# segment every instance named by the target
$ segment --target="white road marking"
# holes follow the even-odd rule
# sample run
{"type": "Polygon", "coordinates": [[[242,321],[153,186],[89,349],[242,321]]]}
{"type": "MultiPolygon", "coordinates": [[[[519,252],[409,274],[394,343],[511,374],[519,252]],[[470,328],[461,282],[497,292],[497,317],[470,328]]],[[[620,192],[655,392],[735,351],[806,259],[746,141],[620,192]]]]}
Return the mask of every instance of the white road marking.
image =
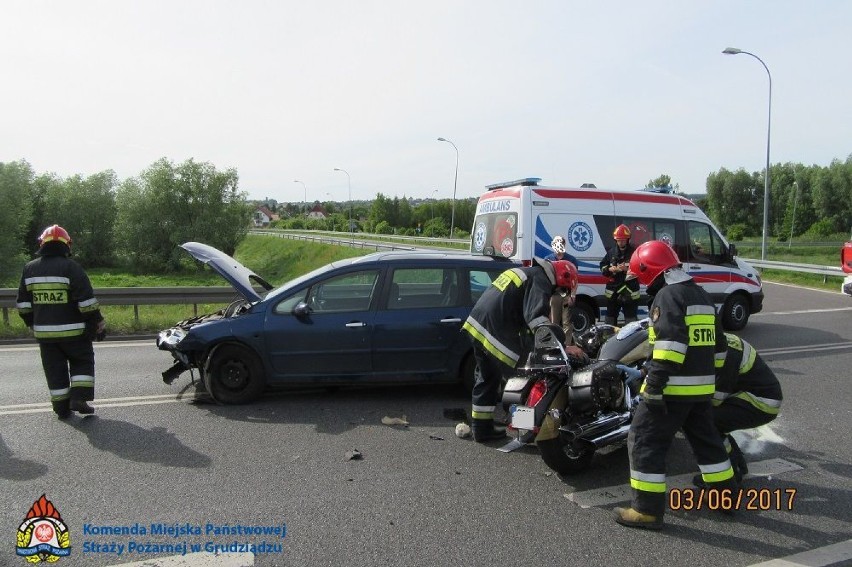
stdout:
{"type": "Polygon", "coordinates": [[[849,565],[852,560],[852,539],[849,540],[781,558],[755,564],[748,567],[821,567],[833,565],[849,565]]]}
{"type": "Polygon", "coordinates": [[[181,555],[169,556],[129,563],[113,564],[113,567],[250,567],[254,565],[254,554],[250,552],[238,553],[216,554],[205,552],[200,552],[181,555]]]}
{"type": "MultiPolygon", "coordinates": [[[[175,394],[126,397],[99,399],[90,404],[97,409],[102,408],[135,406],[181,402],[188,403],[200,399],[206,399],[205,395],[192,393],[193,394],[175,394]]],[[[32,403],[0,406],[0,415],[25,414],[35,413],[52,412],[52,406],[50,402],[43,403],[32,403]]]]}
{"type": "MultiPolygon", "coordinates": [[[[607,506],[630,501],[632,497],[632,492],[629,483],[597,489],[563,494],[567,499],[583,508],[607,506]]],[[[749,472],[746,478],[758,476],[765,476],[769,477],[803,469],[803,467],[781,459],[769,459],[748,464],[749,472]]],[[[698,471],[692,473],[670,476],[666,480],[669,488],[684,488],[692,486],[692,478],[698,471]]]]}
{"type": "Polygon", "coordinates": [[[782,311],[766,312],[762,312],[753,314],[752,317],[757,317],[775,315],[809,314],[814,313],[824,313],[837,312],[852,311],[852,307],[844,307],[840,308],[809,309],[805,310],[782,311]]]}
{"type": "Polygon", "coordinates": [[[764,284],[778,285],[778,286],[795,288],[796,289],[812,291],[830,294],[833,295],[843,295],[842,292],[818,288],[814,288],[806,286],[795,284],[783,283],[771,281],[763,280],[764,284]]]}

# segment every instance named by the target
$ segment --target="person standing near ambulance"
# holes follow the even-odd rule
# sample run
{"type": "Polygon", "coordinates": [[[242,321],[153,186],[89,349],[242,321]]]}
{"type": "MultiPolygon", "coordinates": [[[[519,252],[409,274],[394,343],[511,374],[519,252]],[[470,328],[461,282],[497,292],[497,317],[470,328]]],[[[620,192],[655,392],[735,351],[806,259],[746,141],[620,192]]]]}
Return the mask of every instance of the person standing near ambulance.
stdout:
{"type": "Polygon", "coordinates": [[[607,302],[607,313],[605,317],[605,322],[612,325],[616,325],[619,313],[623,307],[625,323],[637,321],[638,302],[640,297],[639,284],[636,279],[627,279],[627,272],[635,249],[630,243],[631,232],[626,225],[621,224],[614,230],[613,235],[616,245],[608,249],[600,264],[601,273],[608,278],[605,290],[605,295],[607,302]]]}
{"type": "Polygon", "coordinates": [[[661,530],[666,506],[666,455],[678,430],[682,430],[691,446],[702,473],[702,479],[709,489],[737,489],[737,482],[722,439],[714,423],[712,400],[714,395],[716,368],[723,365],[727,350],[727,342],[712,299],[683,269],[675,251],[665,242],[654,240],[641,244],[632,255],[629,270],[648,290],[653,299],[650,311],[649,341],[652,351],[651,359],[642,367],[644,382],[640,389],[642,400],[637,407],[628,436],[632,505],[628,508],[615,508],[615,520],[623,526],[661,530]]]}
{"type": "MultiPolygon", "coordinates": [[[[570,290],[563,287],[557,287],[554,293],[551,297],[550,308],[550,318],[552,323],[562,328],[566,336],[565,345],[568,346],[574,344],[573,336],[572,309],[576,299],[575,290],[570,290]]],[[[553,238],[551,245],[553,252],[544,258],[549,261],[565,260],[571,262],[579,271],[579,267],[576,258],[566,252],[566,242],[565,237],[558,235],[553,238]]]]}
{"type": "Polygon", "coordinates": [[[81,414],[92,414],[95,410],[86,402],[94,400],[94,375],[95,365],[92,339],[101,340],[105,333],[105,321],[100,312],[89,278],[81,266],[71,258],[71,237],[65,229],[58,225],[51,225],[40,234],[38,257],[24,267],[17,296],[16,304],[19,314],[27,326],[31,328],[39,345],[42,362],[54,412],[60,420],[68,418],[72,410],[81,414]]]}
{"type": "Polygon", "coordinates": [[[841,289],[843,293],[852,296],[852,241],[847,241],[841,249],[841,267],[844,273],[848,274],[844,280],[841,289]]]}

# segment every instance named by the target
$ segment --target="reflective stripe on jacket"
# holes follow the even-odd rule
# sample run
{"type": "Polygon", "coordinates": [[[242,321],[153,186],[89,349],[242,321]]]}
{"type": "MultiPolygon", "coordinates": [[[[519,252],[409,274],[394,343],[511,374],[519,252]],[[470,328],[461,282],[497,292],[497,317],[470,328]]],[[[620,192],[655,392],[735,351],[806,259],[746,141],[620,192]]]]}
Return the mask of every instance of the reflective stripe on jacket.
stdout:
{"type": "Polygon", "coordinates": [[[505,271],[492,282],[474,306],[463,328],[493,356],[508,366],[515,367],[529,348],[528,340],[531,336],[531,331],[543,324],[549,324],[550,300],[554,287],[541,267],[534,266],[524,268],[516,267],[505,271]]]}
{"type": "Polygon", "coordinates": [[[706,400],[712,398],[715,388],[715,368],[722,365],[726,344],[720,321],[716,314],[714,305],[708,294],[690,278],[683,281],[666,285],[657,293],[651,306],[651,325],[649,329],[649,339],[652,349],[652,357],[648,364],[646,385],[662,390],[663,395],[670,399],[693,400],[706,400]]]}

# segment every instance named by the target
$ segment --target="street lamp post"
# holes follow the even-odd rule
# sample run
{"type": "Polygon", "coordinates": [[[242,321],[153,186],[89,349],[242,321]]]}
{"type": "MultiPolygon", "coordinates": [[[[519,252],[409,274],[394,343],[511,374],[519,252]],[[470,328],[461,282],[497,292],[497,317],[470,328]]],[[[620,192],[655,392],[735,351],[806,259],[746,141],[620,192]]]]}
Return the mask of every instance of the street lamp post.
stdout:
{"type": "Polygon", "coordinates": [[[788,249],[791,248],[794,231],[795,218],[797,201],[798,201],[799,190],[799,186],[797,181],[793,181],[793,185],[795,188],[794,201],[794,205],[791,223],[791,231],[790,238],[788,244],[788,249]]]}
{"type": "Polygon", "coordinates": [[[434,237],[434,216],[435,218],[434,212],[435,196],[438,192],[438,189],[434,189],[432,193],[431,212],[432,222],[430,225],[430,235],[434,237]]]}
{"type": "Polygon", "coordinates": [[[451,144],[454,148],[456,152],[456,163],[454,181],[453,195],[451,215],[451,222],[450,239],[454,238],[453,237],[454,229],[454,214],[456,195],[459,155],[458,150],[454,143],[449,140],[442,137],[440,137],[436,140],[451,144]]]}
{"type": "Polygon", "coordinates": [[[351,189],[351,177],[349,173],[345,170],[340,168],[334,168],[335,171],[339,171],[344,173],[347,175],[348,183],[348,188],[349,194],[348,192],[349,206],[349,232],[351,237],[352,229],[352,212],[351,189]]]}
{"type": "Polygon", "coordinates": [[[294,180],[294,183],[300,183],[303,185],[304,191],[305,200],[304,201],[305,216],[307,219],[307,191],[305,183],[299,180],[294,180]]]}
{"type": "Polygon", "coordinates": [[[766,260],[768,228],[768,209],[769,197],[770,175],[770,148],[771,114],[772,81],[771,74],[767,66],[763,60],[755,54],[737,48],[729,47],[722,52],[730,55],[743,54],[750,55],[759,61],[763,66],[767,73],[769,80],[768,113],[767,132],[766,166],[763,211],[763,232],[761,252],[761,260],[766,260]]]}

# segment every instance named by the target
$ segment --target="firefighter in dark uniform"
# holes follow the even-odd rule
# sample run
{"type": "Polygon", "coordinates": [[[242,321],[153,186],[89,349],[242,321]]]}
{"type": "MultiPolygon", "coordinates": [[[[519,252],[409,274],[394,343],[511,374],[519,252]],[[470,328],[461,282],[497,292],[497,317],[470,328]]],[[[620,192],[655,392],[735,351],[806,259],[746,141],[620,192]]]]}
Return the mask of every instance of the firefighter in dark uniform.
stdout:
{"type": "Polygon", "coordinates": [[[38,257],[24,267],[17,296],[17,308],[26,325],[31,328],[39,344],[42,362],[54,411],[60,419],[66,419],[73,410],[81,414],[91,414],[95,410],[86,402],[94,399],[94,353],[92,343],[93,338],[102,339],[105,332],[105,323],[89,279],[82,267],[70,257],[71,236],[60,225],[51,225],[40,234],[38,257]]]}
{"type": "Polygon", "coordinates": [[[631,258],[630,270],[654,298],[650,313],[649,341],[652,349],[651,359],[643,366],[644,382],[641,388],[642,401],[637,407],[628,436],[631,486],[633,490],[632,507],[615,509],[617,523],[632,527],[662,529],[666,504],[666,454],[678,430],[682,429],[696,457],[705,483],[712,489],[737,489],[737,483],[721,438],[713,422],[713,399],[716,367],[723,364],[727,346],[724,334],[712,299],[681,267],[680,261],[672,248],[662,241],[649,241],[639,246],[631,258]]]}
{"type": "MultiPolygon", "coordinates": [[[[713,415],[715,426],[722,436],[734,470],[735,477],[739,480],[748,473],[747,463],[741,450],[730,433],[737,430],[755,428],[768,423],[775,419],[779,413],[783,397],[780,383],[775,375],[751,344],[733,334],[725,333],[728,348],[724,363],[717,373],[713,403],[713,415]]],[[[700,474],[692,480],[697,486],[705,486],[700,474]]]]}
{"type": "Polygon", "coordinates": [[[607,312],[604,322],[615,326],[620,311],[623,307],[625,324],[637,320],[637,311],[640,294],[638,281],[632,278],[628,279],[627,274],[631,258],[635,249],[629,242],[631,233],[627,225],[621,224],[614,230],[613,235],[616,245],[610,248],[600,262],[601,273],[608,278],[605,290],[605,296],[607,300],[607,312]]]}
{"type": "MultiPolygon", "coordinates": [[[[473,388],[471,428],[475,442],[483,442],[505,437],[505,431],[494,427],[494,413],[504,372],[514,369],[531,347],[534,330],[543,325],[550,325],[550,299],[556,287],[563,287],[573,292],[577,284],[577,271],[573,264],[565,260],[552,262],[536,258],[533,266],[510,268],[496,278],[474,306],[463,327],[471,336],[476,364],[476,380],[473,388]]],[[[553,331],[562,343],[566,340],[561,328],[552,325],[553,331]]],[[[582,358],[582,351],[577,347],[568,347],[566,351],[582,358]]]]}

